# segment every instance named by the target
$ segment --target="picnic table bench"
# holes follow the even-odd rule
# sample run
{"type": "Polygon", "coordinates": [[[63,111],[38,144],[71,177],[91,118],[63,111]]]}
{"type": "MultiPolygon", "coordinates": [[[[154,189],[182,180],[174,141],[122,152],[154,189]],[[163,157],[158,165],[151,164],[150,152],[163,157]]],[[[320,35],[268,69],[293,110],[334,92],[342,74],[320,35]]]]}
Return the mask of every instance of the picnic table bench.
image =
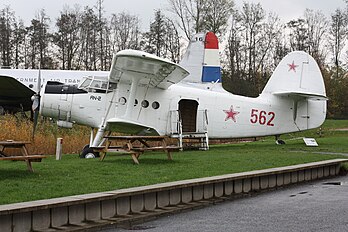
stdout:
{"type": "Polygon", "coordinates": [[[24,141],[17,141],[10,140],[6,141],[0,141],[0,160],[24,161],[27,163],[28,170],[31,172],[35,171],[33,170],[31,162],[41,162],[42,158],[46,158],[48,156],[40,155],[29,155],[29,154],[26,147],[27,144],[30,144],[30,142],[24,141]],[[6,148],[20,149],[20,155],[16,156],[8,155],[10,154],[5,153],[5,149],[8,149],[6,148]]]}
{"type": "Polygon", "coordinates": [[[171,152],[175,151],[179,151],[180,148],[177,146],[168,146],[166,142],[166,136],[105,136],[106,141],[106,145],[103,147],[93,148],[94,151],[98,151],[101,153],[100,160],[104,160],[107,152],[113,152],[130,154],[135,164],[139,164],[139,156],[146,151],[165,151],[169,160],[172,160],[171,152]],[[158,146],[153,146],[148,142],[157,142],[161,144],[158,146]],[[111,144],[114,142],[119,142],[117,143],[123,142],[123,145],[116,146],[111,144]],[[141,144],[140,146],[135,144],[137,141],[141,144]]]}

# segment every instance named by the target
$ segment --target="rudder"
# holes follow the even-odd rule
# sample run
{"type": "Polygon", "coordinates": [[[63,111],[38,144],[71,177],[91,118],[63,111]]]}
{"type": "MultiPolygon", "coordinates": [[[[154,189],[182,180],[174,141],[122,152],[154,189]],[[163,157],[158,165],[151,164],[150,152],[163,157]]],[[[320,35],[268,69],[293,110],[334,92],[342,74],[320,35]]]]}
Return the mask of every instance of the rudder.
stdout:
{"type": "Polygon", "coordinates": [[[218,39],[215,34],[211,32],[205,33],[199,33],[193,36],[190,42],[186,52],[181,60],[180,65],[190,72],[190,75],[184,79],[184,81],[191,82],[199,83],[214,82],[221,82],[221,70],[219,54],[219,44],[218,39]]]}

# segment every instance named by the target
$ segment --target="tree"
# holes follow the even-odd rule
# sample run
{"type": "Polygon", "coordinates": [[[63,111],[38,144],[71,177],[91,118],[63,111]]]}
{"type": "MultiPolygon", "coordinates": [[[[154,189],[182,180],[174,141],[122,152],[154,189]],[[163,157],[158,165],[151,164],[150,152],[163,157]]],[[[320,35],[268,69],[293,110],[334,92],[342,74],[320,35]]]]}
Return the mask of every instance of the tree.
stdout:
{"type": "Polygon", "coordinates": [[[81,17],[81,24],[79,32],[80,46],[78,60],[77,68],[81,69],[92,70],[97,70],[97,43],[98,45],[97,38],[98,33],[95,26],[98,22],[98,17],[92,8],[86,6],[81,17]]]}
{"type": "Polygon", "coordinates": [[[185,35],[188,40],[191,39],[193,33],[198,32],[202,29],[200,26],[204,7],[203,6],[205,0],[169,0],[170,8],[171,10],[178,18],[177,24],[181,30],[185,33],[185,35]]]}
{"type": "Polygon", "coordinates": [[[26,30],[22,20],[18,21],[20,22],[14,22],[13,27],[13,36],[12,41],[14,49],[14,55],[13,59],[14,65],[15,68],[19,68],[20,64],[24,61],[24,55],[25,39],[27,31],[26,30]]]}
{"type": "Polygon", "coordinates": [[[107,27],[107,21],[103,16],[104,11],[103,4],[104,0],[98,0],[96,8],[97,8],[98,14],[98,22],[96,26],[96,30],[98,31],[99,53],[100,68],[101,70],[105,70],[106,63],[105,56],[106,50],[108,45],[106,44],[107,38],[107,33],[106,35],[107,27]]]}
{"type": "Polygon", "coordinates": [[[212,1],[208,1],[207,6],[205,17],[204,16],[203,28],[216,34],[217,34],[218,37],[222,37],[222,36],[226,30],[228,24],[228,20],[229,20],[233,12],[234,8],[234,2],[230,0],[210,0],[212,1]]]}
{"type": "Polygon", "coordinates": [[[193,34],[207,30],[219,34],[223,34],[233,10],[233,5],[234,5],[232,0],[169,0],[170,9],[173,14],[177,17],[176,23],[180,29],[184,32],[187,39],[190,40],[193,34]]]}
{"type": "Polygon", "coordinates": [[[138,17],[124,12],[112,15],[111,24],[111,31],[113,36],[111,42],[113,46],[113,51],[116,52],[126,49],[139,49],[140,45],[140,21],[138,17]]]}
{"type": "Polygon", "coordinates": [[[13,46],[12,40],[13,32],[13,23],[15,22],[15,18],[14,13],[10,8],[8,5],[7,7],[6,7],[0,11],[0,29],[1,33],[0,34],[0,46],[1,58],[2,64],[0,65],[9,67],[11,66],[13,46]]]}
{"type": "Polygon", "coordinates": [[[61,61],[61,65],[62,69],[69,69],[69,70],[73,68],[73,61],[76,55],[80,45],[79,37],[79,33],[81,25],[81,14],[77,9],[73,10],[69,8],[65,8],[60,14],[56,22],[56,26],[58,30],[53,36],[53,41],[59,48],[57,56],[61,61]]]}
{"type": "Polygon", "coordinates": [[[329,31],[329,43],[332,53],[334,66],[327,68],[330,70],[326,73],[324,73],[326,87],[328,96],[330,100],[328,102],[328,116],[336,118],[348,118],[348,103],[347,98],[348,80],[347,71],[343,67],[340,57],[345,45],[347,38],[347,17],[341,9],[336,9],[335,13],[331,15],[331,21],[329,31]]]}
{"type": "Polygon", "coordinates": [[[258,40],[258,37],[261,31],[262,23],[261,23],[265,16],[265,13],[260,4],[261,3],[255,4],[243,3],[243,9],[241,13],[241,22],[244,28],[245,35],[244,39],[246,43],[246,48],[245,52],[246,52],[248,71],[247,70],[248,75],[248,79],[251,81],[252,78],[256,69],[256,64],[255,60],[256,54],[256,44],[258,40]]]}
{"type": "Polygon", "coordinates": [[[325,16],[321,11],[315,11],[308,9],[307,8],[304,14],[304,18],[307,25],[308,31],[308,51],[316,60],[319,64],[321,67],[324,62],[325,62],[326,54],[324,47],[324,40],[326,39],[326,35],[328,30],[328,25],[329,25],[328,21],[325,16]]]}
{"type": "Polygon", "coordinates": [[[282,26],[278,17],[274,14],[270,14],[266,18],[266,13],[263,9],[260,4],[248,3],[244,3],[241,12],[236,11],[233,16],[230,22],[231,27],[225,51],[226,57],[226,61],[223,74],[223,83],[225,88],[234,93],[250,96],[257,96],[265,85],[271,72],[273,71],[274,61],[275,46],[277,39],[282,32],[282,26]]]}
{"type": "Polygon", "coordinates": [[[292,51],[299,50],[308,52],[309,51],[309,47],[308,38],[309,38],[308,31],[306,27],[305,20],[300,18],[296,20],[291,20],[291,21],[287,23],[287,27],[290,29],[290,33],[289,37],[290,41],[290,47],[292,51]]]}
{"type": "Polygon", "coordinates": [[[155,10],[155,19],[150,25],[150,31],[143,34],[141,44],[142,49],[150,53],[154,54],[158,56],[163,57],[170,59],[174,62],[178,62],[180,57],[180,45],[178,32],[175,27],[173,23],[170,19],[166,17],[162,14],[161,10],[155,10]]]}
{"type": "Polygon", "coordinates": [[[52,68],[52,58],[49,54],[49,47],[51,38],[51,34],[48,32],[49,28],[49,24],[50,20],[46,13],[43,8],[36,16],[36,18],[31,21],[31,25],[27,28],[30,47],[29,48],[30,68],[38,68],[40,67],[44,69],[52,68]]]}
{"type": "Polygon", "coordinates": [[[336,66],[336,70],[338,71],[338,68],[340,64],[340,55],[344,47],[347,37],[347,18],[343,11],[340,9],[336,9],[335,13],[331,15],[331,23],[329,33],[329,44],[330,44],[333,55],[334,62],[336,66]]]}

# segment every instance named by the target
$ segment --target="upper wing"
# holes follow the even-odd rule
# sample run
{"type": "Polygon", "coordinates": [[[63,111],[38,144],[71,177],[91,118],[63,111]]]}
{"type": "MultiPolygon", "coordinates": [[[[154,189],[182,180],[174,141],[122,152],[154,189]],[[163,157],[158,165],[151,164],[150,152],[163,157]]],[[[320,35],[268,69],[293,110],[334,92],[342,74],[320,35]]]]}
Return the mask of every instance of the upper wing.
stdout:
{"type": "Polygon", "coordinates": [[[115,82],[122,82],[131,83],[134,79],[138,79],[139,84],[149,85],[151,87],[157,87],[163,89],[167,89],[171,85],[179,82],[189,74],[186,70],[177,64],[167,60],[161,58],[154,55],[149,54],[145,52],[133,50],[124,50],[117,53],[113,58],[111,70],[109,75],[110,81],[115,82]]]}
{"type": "Polygon", "coordinates": [[[32,103],[31,98],[35,93],[35,92],[14,78],[9,76],[1,75],[0,76],[0,106],[4,106],[10,109],[15,108],[19,108],[19,107],[23,108],[24,111],[31,109],[31,107],[32,103]]]}

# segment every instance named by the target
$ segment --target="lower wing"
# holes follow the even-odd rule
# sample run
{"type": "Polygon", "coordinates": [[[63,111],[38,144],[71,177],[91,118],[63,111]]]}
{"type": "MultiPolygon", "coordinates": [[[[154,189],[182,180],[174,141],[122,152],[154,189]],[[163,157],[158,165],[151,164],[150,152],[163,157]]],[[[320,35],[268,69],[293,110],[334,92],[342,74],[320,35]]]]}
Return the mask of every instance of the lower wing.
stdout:
{"type": "Polygon", "coordinates": [[[21,110],[27,111],[31,109],[32,103],[31,98],[35,93],[35,92],[14,78],[9,76],[1,75],[0,76],[0,106],[1,106],[6,110],[13,112],[21,110]]]}

